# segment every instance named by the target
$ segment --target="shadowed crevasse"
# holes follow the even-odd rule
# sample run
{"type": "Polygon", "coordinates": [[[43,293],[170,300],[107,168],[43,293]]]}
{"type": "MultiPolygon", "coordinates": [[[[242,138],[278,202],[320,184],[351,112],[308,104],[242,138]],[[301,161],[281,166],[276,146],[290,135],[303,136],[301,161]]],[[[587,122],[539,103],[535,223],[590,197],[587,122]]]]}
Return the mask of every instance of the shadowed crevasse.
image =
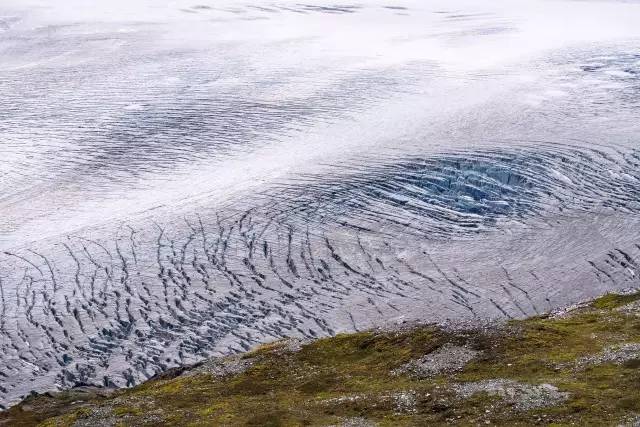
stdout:
{"type": "MultiPolygon", "coordinates": [[[[284,183],[272,193],[257,194],[252,207],[219,212],[204,209],[179,222],[122,224],[111,242],[80,233],[38,247],[4,251],[0,264],[2,283],[2,355],[3,397],[7,403],[32,390],[48,390],[54,383],[66,387],[83,384],[130,386],[172,366],[190,363],[211,355],[245,350],[263,341],[291,335],[310,338],[369,327],[373,318],[382,321],[399,317],[407,307],[448,307],[447,317],[515,317],[535,314],[550,307],[553,288],[543,288],[545,271],[539,264],[509,266],[508,260],[495,266],[462,262],[435,249],[441,241],[465,243],[471,235],[500,233],[502,221],[519,221],[523,226],[558,212],[637,212],[638,154],[540,145],[511,150],[464,152],[421,158],[397,159],[386,163],[355,165],[353,173],[339,180],[308,176],[296,185],[284,183]],[[484,277],[474,272],[482,267],[484,277]]],[[[585,265],[593,282],[623,287],[632,281],[640,246],[615,247],[603,258],[583,251],[575,262],[585,265]]],[[[562,228],[549,222],[547,228],[563,239],[562,228]]],[[[559,265],[553,275],[575,265],[559,265]]]]}

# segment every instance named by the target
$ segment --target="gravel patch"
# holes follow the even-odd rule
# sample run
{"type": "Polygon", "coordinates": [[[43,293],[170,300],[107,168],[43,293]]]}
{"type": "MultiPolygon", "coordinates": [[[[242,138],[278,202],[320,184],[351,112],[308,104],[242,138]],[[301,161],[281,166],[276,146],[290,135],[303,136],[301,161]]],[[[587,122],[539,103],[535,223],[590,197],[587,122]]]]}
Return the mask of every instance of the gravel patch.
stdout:
{"type": "Polygon", "coordinates": [[[285,339],[278,341],[279,346],[271,351],[277,354],[295,353],[300,351],[304,345],[311,343],[312,341],[311,339],[289,338],[285,338],[285,339]]]}
{"type": "Polygon", "coordinates": [[[203,362],[196,367],[182,374],[184,376],[190,376],[202,374],[208,374],[217,377],[221,377],[239,374],[247,370],[255,361],[254,359],[246,358],[242,358],[242,355],[235,355],[222,358],[215,358],[209,359],[203,362]]]}
{"type": "Polygon", "coordinates": [[[607,363],[613,363],[619,365],[636,361],[640,364],[640,343],[629,343],[618,346],[605,348],[600,354],[588,356],[576,360],[575,365],[577,369],[583,369],[589,366],[607,363]]]}
{"type": "Polygon", "coordinates": [[[535,385],[517,382],[512,380],[500,379],[494,379],[475,382],[464,383],[455,385],[454,389],[460,398],[468,398],[477,393],[485,392],[491,395],[500,396],[507,403],[511,405],[517,410],[526,410],[556,405],[566,400],[569,396],[569,392],[561,392],[554,386],[550,384],[543,384],[535,385]]]}
{"type": "Polygon", "coordinates": [[[419,359],[411,361],[394,371],[395,374],[408,374],[413,377],[418,378],[430,378],[440,374],[456,372],[461,370],[472,360],[478,356],[479,352],[464,346],[458,346],[446,344],[433,352],[423,356],[419,359]]]}
{"type": "Polygon", "coordinates": [[[352,417],[350,418],[345,418],[340,424],[336,425],[331,425],[327,427],[376,427],[377,423],[362,417],[352,417]]]}
{"type": "Polygon", "coordinates": [[[321,400],[320,403],[327,405],[332,405],[359,401],[367,398],[367,395],[354,394],[352,395],[348,395],[321,400]]]}
{"type": "Polygon", "coordinates": [[[590,305],[592,301],[586,301],[555,309],[548,313],[548,319],[565,319],[574,315],[576,311],[584,309],[590,305]]]}
{"type": "Polygon", "coordinates": [[[395,403],[397,413],[414,413],[418,410],[416,409],[417,401],[417,397],[415,392],[410,390],[410,391],[401,392],[393,395],[392,397],[395,403]]]}
{"type": "Polygon", "coordinates": [[[636,415],[631,417],[626,421],[618,425],[618,427],[640,427],[640,415],[636,415]]]}
{"type": "Polygon", "coordinates": [[[640,317],[640,300],[636,300],[638,301],[635,301],[617,308],[616,311],[629,315],[637,316],[640,317]]]}
{"type": "Polygon", "coordinates": [[[91,409],[91,413],[78,419],[74,422],[73,427],[111,427],[116,425],[119,421],[122,422],[122,419],[119,420],[113,413],[113,407],[108,406],[91,409]]]}
{"type": "Polygon", "coordinates": [[[400,414],[415,413],[417,410],[417,395],[415,391],[411,390],[407,390],[388,394],[373,395],[367,394],[356,394],[341,396],[322,400],[318,403],[331,406],[336,405],[341,405],[347,403],[366,401],[376,406],[377,404],[392,403],[395,408],[395,413],[400,414]]]}
{"type": "MultiPolygon", "coordinates": [[[[73,427],[110,427],[130,425],[133,419],[133,416],[125,414],[117,416],[114,412],[114,408],[111,406],[106,406],[100,407],[91,408],[89,413],[83,415],[73,423],[73,427]]],[[[135,423],[139,424],[141,420],[146,425],[158,425],[162,424],[164,420],[156,414],[146,414],[142,420],[137,419],[135,423]]]]}

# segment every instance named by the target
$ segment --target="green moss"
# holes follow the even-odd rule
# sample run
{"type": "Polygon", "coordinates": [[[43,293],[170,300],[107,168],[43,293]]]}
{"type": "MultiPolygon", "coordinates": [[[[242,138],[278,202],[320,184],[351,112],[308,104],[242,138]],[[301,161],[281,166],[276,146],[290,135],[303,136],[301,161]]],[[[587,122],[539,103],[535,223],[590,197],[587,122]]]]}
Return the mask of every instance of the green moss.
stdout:
{"type": "MultiPolygon", "coordinates": [[[[77,412],[72,413],[63,415],[59,417],[48,419],[43,422],[38,424],[39,427],[63,427],[72,426],[75,422],[79,418],[77,412]]],[[[23,425],[28,425],[27,423],[23,425]]]]}
{"type": "Polygon", "coordinates": [[[630,303],[635,301],[640,300],[640,292],[636,293],[626,294],[625,295],[610,293],[603,296],[594,300],[591,304],[592,307],[599,309],[613,309],[630,303]]]}
{"type": "Polygon", "coordinates": [[[117,416],[123,416],[132,415],[137,416],[142,415],[145,413],[139,408],[127,406],[120,406],[115,408],[114,407],[113,413],[117,416]]]}

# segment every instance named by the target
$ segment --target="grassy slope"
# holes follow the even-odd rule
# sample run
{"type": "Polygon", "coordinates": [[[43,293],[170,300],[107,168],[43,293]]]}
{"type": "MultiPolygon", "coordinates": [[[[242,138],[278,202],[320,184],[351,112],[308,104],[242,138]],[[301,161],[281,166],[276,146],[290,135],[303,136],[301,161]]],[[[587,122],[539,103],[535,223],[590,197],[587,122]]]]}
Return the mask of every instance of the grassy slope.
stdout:
{"type": "Polygon", "coordinates": [[[376,331],[342,335],[313,342],[291,352],[283,342],[266,345],[241,357],[252,365],[243,372],[215,378],[207,374],[152,380],[132,389],[118,391],[106,397],[90,393],[68,392],[50,396],[41,395],[30,398],[0,415],[0,425],[71,425],[76,422],[92,425],[99,419],[122,425],[337,425],[352,417],[361,417],[388,426],[453,424],[550,425],[616,425],[640,414],[640,359],[632,359],[620,364],[598,363],[577,370],[574,363],[578,358],[599,353],[606,347],[626,343],[640,343],[640,309],[623,311],[618,308],[640,298],[640,294],[623,296],[607,295],[560,318],[538,317],[511,322],[504,327],[452,333],[431,325],[390,332],[376,331]],[[571,394],[567,401],[556,406],[521,411],[501,401],[499,397],[481,393],[468,398],[456,396],[452,383],[504,378],[532,384],[550,383],[571,394]],[[417,379],[390,372],[411,360],[433,351],[447,342],[464,345],[482,351],[481,355],[459,372],[428,379],[417,379]],[[411,395],[411,407],[403,407],[399,396],[411,395]]]}

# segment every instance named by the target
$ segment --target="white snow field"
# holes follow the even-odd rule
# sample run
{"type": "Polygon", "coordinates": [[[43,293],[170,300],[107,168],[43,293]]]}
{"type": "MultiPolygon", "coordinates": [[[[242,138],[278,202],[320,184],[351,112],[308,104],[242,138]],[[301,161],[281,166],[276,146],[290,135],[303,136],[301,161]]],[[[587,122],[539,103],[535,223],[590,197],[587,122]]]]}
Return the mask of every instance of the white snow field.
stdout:
{"type": "Polygon", "coordinates": [[[454,321],[528,316],[610,291],[637,286],[640,260],[640,1],[492,0],[375,0],[352,3],[180,0],[164,2],[155,0],[0,0],[0,404],[6,407],[28,394],[83,385],[130,386],[172,366],[245,349],[283,336],[316,337],[404,321],[454,321]]]}

